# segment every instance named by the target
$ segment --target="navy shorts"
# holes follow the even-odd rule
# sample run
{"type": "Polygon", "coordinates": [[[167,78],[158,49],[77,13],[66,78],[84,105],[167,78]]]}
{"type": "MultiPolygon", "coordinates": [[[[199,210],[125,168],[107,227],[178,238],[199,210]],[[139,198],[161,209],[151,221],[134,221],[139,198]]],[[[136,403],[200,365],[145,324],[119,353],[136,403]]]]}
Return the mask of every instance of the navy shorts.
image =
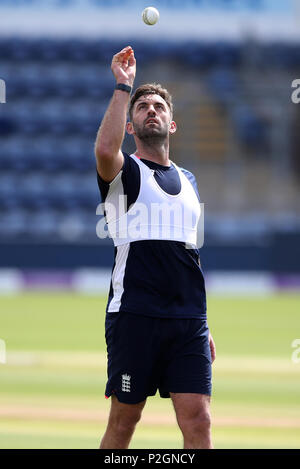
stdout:
{"type": "Polygon", "coordinates": [[[197,393],[211,395],[211,354],[209,344],[209,332],[207,321],[202,319],[169,319],[145,316],[123,312],[115,312],[106,314],[105,329],[108,359],[108,379],[104,396],[108,397],[114,394],[121,403],[135,404],[144,401],[148,396],[155,395],[158,389],[161,396],[165,398],[170,397],[170,392],[179,393],[197,393]]]}

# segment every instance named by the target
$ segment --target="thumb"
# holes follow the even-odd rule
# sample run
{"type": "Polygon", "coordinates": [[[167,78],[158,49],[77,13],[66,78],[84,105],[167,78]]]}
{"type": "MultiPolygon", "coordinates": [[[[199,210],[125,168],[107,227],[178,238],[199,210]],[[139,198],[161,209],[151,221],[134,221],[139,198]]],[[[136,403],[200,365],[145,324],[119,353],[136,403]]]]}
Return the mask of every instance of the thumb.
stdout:
{"type": "Polygon", "coordinates": [[[128,65],[131,66],[135,65],[136,61],[135,57],[134,56],[134,52],[132,51],[128,59],[128,65]]]}

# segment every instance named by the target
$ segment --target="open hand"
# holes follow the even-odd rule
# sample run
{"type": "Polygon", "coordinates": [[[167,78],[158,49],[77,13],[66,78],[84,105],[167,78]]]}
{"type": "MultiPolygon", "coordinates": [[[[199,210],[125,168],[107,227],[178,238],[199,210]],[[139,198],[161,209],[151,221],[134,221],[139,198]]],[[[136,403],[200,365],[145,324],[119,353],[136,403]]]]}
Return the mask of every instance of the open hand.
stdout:
{"type": "Polygon", "coordinates": [[[136,72],[136,61],[134,56],[134,52],[131,46],[127,46],[118,53],[113,56],[111,67],[113,73],[116,79],[116,82],[126,84],[132,87],[135,78],[136,72]]]}

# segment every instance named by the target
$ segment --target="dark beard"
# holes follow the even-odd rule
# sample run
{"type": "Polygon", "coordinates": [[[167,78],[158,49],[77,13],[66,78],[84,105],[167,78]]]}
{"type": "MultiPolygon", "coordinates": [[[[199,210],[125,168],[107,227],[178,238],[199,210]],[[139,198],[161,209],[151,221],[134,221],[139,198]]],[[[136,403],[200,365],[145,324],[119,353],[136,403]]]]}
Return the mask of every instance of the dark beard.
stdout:
{"type": "Polygon", "coordinates": [[[163,143],[166,139],[168,135],[168,128],[160,128],[160,129],[148,127],[143,126],[143,127],[133,124],[134,129],[137,137],[141,140],[147,145],[155,145],[159,143],[163,143]]]}

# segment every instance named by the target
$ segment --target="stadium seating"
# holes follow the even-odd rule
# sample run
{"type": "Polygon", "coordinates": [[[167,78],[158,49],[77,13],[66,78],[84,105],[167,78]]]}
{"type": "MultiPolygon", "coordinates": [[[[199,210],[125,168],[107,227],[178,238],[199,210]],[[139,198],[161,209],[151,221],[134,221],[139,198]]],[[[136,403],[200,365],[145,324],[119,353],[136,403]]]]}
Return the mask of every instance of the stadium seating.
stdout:
{"type": "MultiPolygon", "coordinates": [[[[96,172],[93,146],[97,130],[113,90],[113,80],[109,66],[112,56],[124,45],[118,41],[107,41],[92,39],[28,39],[13,37],[0,39],[1,78],[7,82],[7,107],[0,109],[0,239],[7,239],[75,239],[79,236],[94,239],[96,222],[95,211],[100,198],[96,183],[96,172]]],[[[256,108],[243,100],[244,86],[240,71],[244,60],[243,45],[227,42],[174,42],[162,41],[152,43],[134,39],[132,43],[140,67],[139,72],[141,76],[149,65],[147,58],[154,48],[158,66],[169,61],[171,69],[179,64],[178,56],[181,60],[181,65],[197,78],[201,77],[212,100],[225,109],[226,116],[232,124],[241,143],[248,149],[262,148],[266,140],[267,127],[256,108]]],[[[257,51],[258,63],[265,63],[272,67],[290,69],[292,65],[300,65],[300,49],[293,45],[260,45],[257,51]]]]}

